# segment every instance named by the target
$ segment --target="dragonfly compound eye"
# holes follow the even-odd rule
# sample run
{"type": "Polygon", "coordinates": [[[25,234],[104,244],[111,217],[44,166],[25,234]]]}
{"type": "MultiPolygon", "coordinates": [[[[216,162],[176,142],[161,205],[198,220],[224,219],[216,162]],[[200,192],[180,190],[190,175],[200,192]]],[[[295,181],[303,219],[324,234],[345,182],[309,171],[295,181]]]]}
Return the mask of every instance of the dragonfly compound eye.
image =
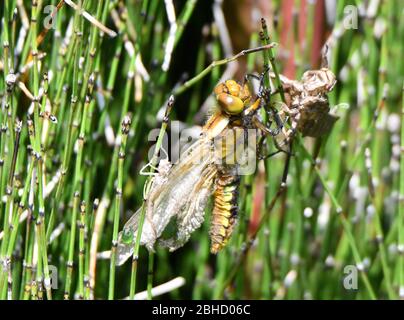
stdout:
{"type": "Polygon", "coordinates": [[[216,96],[220,107],[222,110],[228,114],[232,115],[236,115],[241,113],[244,109],[244,102],[239,98],[230,94],[222,93],[216,96]]]}

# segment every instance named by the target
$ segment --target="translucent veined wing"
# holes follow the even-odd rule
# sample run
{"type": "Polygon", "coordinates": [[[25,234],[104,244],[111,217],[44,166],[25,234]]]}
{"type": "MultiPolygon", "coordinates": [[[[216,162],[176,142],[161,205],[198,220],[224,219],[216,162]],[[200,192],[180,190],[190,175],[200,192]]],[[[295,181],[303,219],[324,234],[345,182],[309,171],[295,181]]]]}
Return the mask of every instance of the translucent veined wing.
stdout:
{"type": "Polygon", "coordinates": [[[180,209],[176,216],[176,221],[177,231],[174,237],[167,239],[159,239],[159,243],[161,246],[169,248],[170,251],[173,251],[184,245],[189,240],[191,233],[200,227],[204,220],[204,212],[209,198],[212,193],[212,188],[217,172],[217,168],[212,163],[205,168],[200,179],[196,183],[188,195],[188,199],[184,205],[180,209]]]}
{"type": "MultiPolygon", "coordinates": [[[[126,223],[123,230],[119,234],[118,238],[117,259],[116,264],[119,265],[123,264],[133,253],[133,247],[136,237],[136,232],[138,227],[141,211],[140,207],[130,218],[126,223]]],[[[167,182],[167,177],[172,165],[167,159],[164,159],[159,162],[157,172],[153,178],[150,193],[153,194],[154,190],[163,185],[167,182]]],[[[146,220],[148,219],[148,216],[145,216],[146,220]]]]}
{"type": "MultiPolygon", "coordinates": [[[[173,250],[186,242],[191,232],[200,226],[203,221],[203,212],[207,201],[211,193],[216,169],[212,149],[212,141],[203,136],[184,152],[179,162],[168,171],[164,184],[156,185],[153,184],[145,205],[145,218],[140,243],[152,251],[156,241],[161,235],[172,218],[176,215],[178,230],[176,238],[169,241],[173,244],[168,246],[173,250]]],[[[121,266],[132,254],[140,219],[141,209],[138,209],[125,225],[118,238],[117,259],[116,264],[121,266]]]]}

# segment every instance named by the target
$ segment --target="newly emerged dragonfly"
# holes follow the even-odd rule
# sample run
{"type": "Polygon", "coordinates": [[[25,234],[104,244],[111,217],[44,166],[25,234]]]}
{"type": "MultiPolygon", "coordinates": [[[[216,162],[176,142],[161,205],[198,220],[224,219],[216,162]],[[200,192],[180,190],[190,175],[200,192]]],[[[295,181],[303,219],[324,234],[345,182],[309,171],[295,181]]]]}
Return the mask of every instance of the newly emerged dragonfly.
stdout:
{"type": "MultiPolygon", "coordinates": [[[[237,211],[238,189],[241,174],[252,173],[250,164],[255,171],[255,165],[257,133],[262,136],[272,134],[271,130],[264,125],[260,118],[258,111],[265,102],[260,93],[255,98],[251,93],[246,83],[240,84],[233,80],[228,80],[217,85],[214,90],[217,104],[216,109],[203,127],[200,138],[191,145],[181,156],[178,163],[171,165],[166,159],[160,162],[145,204],[145,218],[141,235],[140,244],[145,245],[149,250],[153,250],[156,242],[161,246],[168,247],[171,252],[184,245],[189,239],[192,232],[201,226],[204,219],[204,214],[209,198],[213,193],[213,208],[211,216],[210,234],[211,240],[211,252],[215,254],[225,246],[231,235],[237,220],[237,211]],[[171,220],[175,221],[175,235],[164,238],[163,233],[169,224],[171,220]]],[[[140,220],[141,210],[139,209],[128,221],[119,235],[116,262],[119,266],[126,261],[132,254],[140,220]]]]}

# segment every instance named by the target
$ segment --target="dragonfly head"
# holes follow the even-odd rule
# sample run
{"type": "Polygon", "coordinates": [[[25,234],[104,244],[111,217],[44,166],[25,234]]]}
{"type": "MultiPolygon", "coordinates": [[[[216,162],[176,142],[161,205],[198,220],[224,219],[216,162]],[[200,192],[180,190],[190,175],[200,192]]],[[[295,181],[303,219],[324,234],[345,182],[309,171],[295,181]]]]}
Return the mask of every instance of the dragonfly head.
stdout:
{"type": "Polygon", "coordinates": [[[249,90],[247,84],[241,85],[233,80],[228,80],[223,83],[217,85],[214,90],[219,105],[222,111],[230,115],[237,115],[241,114],[251,99],[251,95],[249,90]]]}

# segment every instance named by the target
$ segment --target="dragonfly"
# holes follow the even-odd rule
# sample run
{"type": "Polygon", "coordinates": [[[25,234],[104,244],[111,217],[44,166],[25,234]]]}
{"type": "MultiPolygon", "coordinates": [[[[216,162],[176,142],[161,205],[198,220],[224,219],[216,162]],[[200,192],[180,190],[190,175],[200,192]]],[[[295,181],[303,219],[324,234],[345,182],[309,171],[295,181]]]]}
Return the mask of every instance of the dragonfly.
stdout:
{"type": "MultiPolygon", "coordinates": [[[[245,163],[251,163],[250,159],[256,159],[256,143],[258,135],[263,136],[274,135],[274,131],[265,125],[258,112],[267,102],[265,97],[269,96],[261,84],[256,97],[251,93],[246,79],[241,83],[231,79],[217,85],[214,89],[214,94],[216,98],[216,105],[211,115],[204,125],[200,137],[183,152],[178,162],[174,164],[165,159],[160,161],[145,203],[145,216],[139,244],[145,245],[148,250],[153,251],[156,243],[173,251],[184,245],[189,239],[192,233],[202,225],[209,200],[213,194],[213,206],[210,225],[211,253],[216,254],[226,246],[236,225],[238,213],[238,193],[240,181],[240,175],[245,163]],[[175,234],[166,238],[162,235],[172,219],[175,223],[175,234]]],[[[140,222],[141,208],[132,215],[118,236],[117,259],[116,264],[121,266],[133,253],[134,245],[140,222]]]]}

